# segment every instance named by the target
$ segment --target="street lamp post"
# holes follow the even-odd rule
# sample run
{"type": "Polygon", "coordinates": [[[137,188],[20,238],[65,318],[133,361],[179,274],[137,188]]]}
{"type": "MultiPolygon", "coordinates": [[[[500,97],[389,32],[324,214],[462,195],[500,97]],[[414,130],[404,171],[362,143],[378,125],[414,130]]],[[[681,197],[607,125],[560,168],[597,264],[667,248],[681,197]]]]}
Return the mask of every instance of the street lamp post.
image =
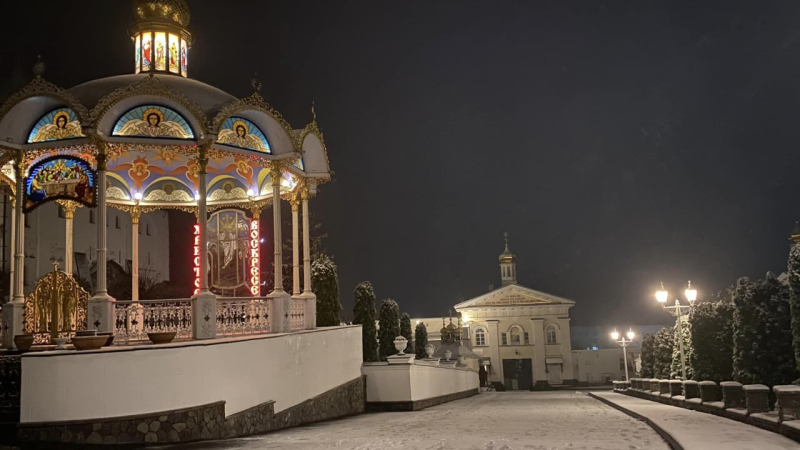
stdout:
{"type": "Polygon", "coordinates": [[[636,334],[630,329],[626,334],[626,336],[623,336],[620,340],[620,335],[616,329],[611,333],[612,339],[617,343],[622,346],[623,350],[624,361],[625,375],[625,381],[629,381],[628,367],[627,362],[627,355],[626,348],[633,340],[636,334]]]}
{"type": "Polygon", "coordinates": [[[683,345],[684,338],[682,328],[682,316],[690,311],[693,306],[694,302],[697,298],[697,290],[691,287],[691,281],[689,281],[688,286],[684,293],[689,302],[689,306],[681,305],[679,300],[676,296],[674,306],[666,306],[669,295],[662,283],[661,290],[656,292],[656,298],[658,302],[662,304],[663,309],[667,311],[672,315],[677,318],[679,341],[679,347],[681,363],[681,371],[682,379],[686,381],[686,372],[685,357],[683,345]]]}

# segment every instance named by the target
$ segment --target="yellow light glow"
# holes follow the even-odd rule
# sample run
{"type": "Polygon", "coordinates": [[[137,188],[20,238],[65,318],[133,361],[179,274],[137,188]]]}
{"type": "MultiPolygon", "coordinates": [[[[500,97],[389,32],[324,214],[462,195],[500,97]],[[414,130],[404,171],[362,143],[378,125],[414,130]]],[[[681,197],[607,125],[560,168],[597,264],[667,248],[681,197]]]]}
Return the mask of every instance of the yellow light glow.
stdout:
{"type": "Polygon", "coordinates": [[[687,289],[685,291],[685,295],[687,299],[691,302],[694,302],[697,298],[697,290],[691,287],[691,280],[690,282],[689,280],[687,289]]]}
{"type": "Polygon", "coordinates": [[[617,330],[615,329],[611,334],[612,339],[616,341],[619,339],[619,334],[617,330]]]}
{"type": "Polygon", "coordinates": [[[635,335],[631,328],[627,334],[628,340],[632,341],[634,339],[635,335]]]}
{"type": "Polygon", "coordinates": [[[167,46],[166,37],[166,33],[162,32],[156,32],[155,35],[154,41],[155,69],[160,71],[166,70],[167,46]]]}
{"type": "Polygon", "coordinates": [[[655,295],[658,302],[663,304],[667,302],[668,298],[668,293],[669,292],[664,289],[663,282],[661,285],[661,290],[657,291],[655,295]]]}
{"type": "Polygon", "coordinates": [[[173,34],[169,34],[167,58],[169,70],[172,73],[178,74],[180,71],[180,57],[179,42],[180,40],[178,36],[173,34]]]}

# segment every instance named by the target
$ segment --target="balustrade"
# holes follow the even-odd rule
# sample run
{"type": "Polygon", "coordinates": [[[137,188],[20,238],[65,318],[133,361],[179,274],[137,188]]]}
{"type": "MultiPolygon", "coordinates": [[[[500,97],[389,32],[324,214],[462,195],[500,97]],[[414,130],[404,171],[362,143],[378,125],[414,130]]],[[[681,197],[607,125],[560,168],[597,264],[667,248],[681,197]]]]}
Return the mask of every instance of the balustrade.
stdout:
{"type": "Polygon", "coordinates": [[[293,331],[303,330],[305,327],[305,309],[306,299],[291,298],[290,319],[290,330],[293,331]]]}
{"type": "Polygon", "coordinates": [[[148,300],[135,302],[131,301],[118,301],[114,303],[115,312],[115,344],[124,344],[148,340],[148,333],[176,331],[176,339],[190,339],[192,335],[192,299],[169,299],[167,300],[148,300]]]}
{"type": "Polygon", "coordinates": [[[270,299],[263,297],[243,297],[239,298],[217,297],[217,337],[269,333],[271,329],[270,308],[270,299]]]}

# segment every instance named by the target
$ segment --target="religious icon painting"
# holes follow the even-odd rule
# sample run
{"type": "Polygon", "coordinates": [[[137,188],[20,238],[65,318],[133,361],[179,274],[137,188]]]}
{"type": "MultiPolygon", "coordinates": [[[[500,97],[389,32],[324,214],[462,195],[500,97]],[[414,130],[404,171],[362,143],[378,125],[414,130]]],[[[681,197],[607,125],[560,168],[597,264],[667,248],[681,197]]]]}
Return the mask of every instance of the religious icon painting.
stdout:
{"type": "Polygon", "coordinates": [[[166,37],[166,33],[162,32],[156,32],[154,40],[155,58],[155,70],[161,71],[166,70],[166,56],[167,48],[166,37]]]}
{"type": "Polygon", "coordinates": [[[180,64],[181,70],[181,75],[185,77],[187,76],[187,52],[188,54],[187,42],[181,38],[180,55],[181,60],[180,64]]]}
{"type": "Polygon", "coordinates": [[[140,73],[141,67],[141,35],[137,35],[135,38],[135,73],[140,73]]]}
{"type": "Polygon", "coordinates": [[[38,120],[30,131],[27,143],[33,143],[60,140],[84,137],[79,119],[71,109],[67,108],[57,108],[47,113],[38,120]]]}
{"type": "Polygon", "coordinates": [[[267,153],[271,153],[270,147],[266,137],[259,127],[252,122],[242,117],[229,117],[224,123],[218,135],[218,143],[224,144],[241,148],[254,150],[267,153]]]}
{"type": "Polygon", "coordinates": [[[303,171],[305,170],[304,167],[304,162],[302,158],[301,158],[296,161],[298,162],[293,163],[293,166],[303,171]]]}
{"type": "Polygon", "coordinates": [[[178,36],[173,34],[169,34],[169,71],[173,73],[179,73],[179,58],[180,60],[179,51],[179,40],[178,36]]]}
{"type": "Polygon", "coordinates": [[[193,139],[194,135],[190,126],[184,117],[174,110],[158,105],[143,105],[134,108],[125,113],[117,122],[112,132],[112,136],[125,136],[155,138],[193,139]]]}
{"type": "Polygon", "coordinates": [[[72,200],[93,208],[96,204],[96,174],[92,169],[89,163],[79,158],[71,156],[60,155],[47,158],[33,165],[24,181],[24,194],[25,198],[24,209],[25,213],[29,212],[44,203],[58,199],[72,200]]]}
{"type": "Polygon", "coordinates": [[[152,70],[152,33],[148,32],[142,33],[142,70],[147,71],[152,70]]]}

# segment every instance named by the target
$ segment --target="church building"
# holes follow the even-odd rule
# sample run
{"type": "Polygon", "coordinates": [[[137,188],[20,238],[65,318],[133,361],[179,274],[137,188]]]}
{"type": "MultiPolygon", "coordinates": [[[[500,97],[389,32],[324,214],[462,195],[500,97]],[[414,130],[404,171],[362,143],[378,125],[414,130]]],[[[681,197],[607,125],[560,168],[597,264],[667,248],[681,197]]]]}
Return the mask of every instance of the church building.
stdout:
{"type": "Polygon", "coordinates": [[[549,386],[577,383],[574,373],[571,348],[569,310],[575,305],[575,301],[542,292],[517,284],[517,258],[508,248],[508,235],[504,251],[499,258],[502,286],[496,289],[454,306],[467,329],[472,351],[481,357],[482,364],[488,364],[488,381],[496,386],[511,390],[527,390],[549,386]]]}

